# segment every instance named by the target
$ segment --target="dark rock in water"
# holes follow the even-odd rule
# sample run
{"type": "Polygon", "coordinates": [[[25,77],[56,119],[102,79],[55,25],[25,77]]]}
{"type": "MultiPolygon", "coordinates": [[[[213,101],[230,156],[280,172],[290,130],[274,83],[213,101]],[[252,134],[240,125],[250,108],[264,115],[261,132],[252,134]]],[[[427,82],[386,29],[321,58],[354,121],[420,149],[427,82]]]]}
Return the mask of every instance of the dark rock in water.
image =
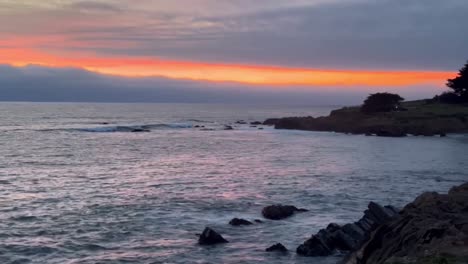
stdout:
{"type": "Polygon", "coordinates": [[[254,222],[259,223],[263,223],[263,221],[258,219],[255,219],[254,222]]]}
{"type": "Polygon", "coordinates": [[[235,226],[248,225],[252,225],[253,223],[249,221],[244,219],[235,218],[233,219],[228,223],[231,225],[235,226]]]}
{"type": "Polygon", "coordinates": [[[398,215],[380,226],[371,234],[370,239],[354,252],[342,263],[352,264],[417,263],[468,263],[468,183],[450,189],[449,194],[440,194],[432,192],[423,193],[400,211],[398,215]]]}
{"type": "Polygon", "coordinates": [[[334,232],[340,229],[341,227],[341,226],[335,223],[331,223],[327,226],[326,230],[330,232],[334,232]]]}
{"type": "Polygon", "coordinates": [[[371,232],[380,224],[388,222],[398,214],[398,210],[391,206],[383,207],[373,202],[371,202],[361,219],[355,223],[351,223],[341,226],[334,223],[329,224],[326,229],[322,229],[308,240],[298,247],[297,252],[299,254],[307,256],[325,256],[333,254],[336,251],[350,251],[355,250],[361,246],[369,237],[371,232]]]}
{"type": "Polygon", "coordinates": [[[277,118],[270,118],[272,119],[268,119],[263,122],[263,125],[272,126],[276,125],[276,123],[281,119],[277,118]]]}
{"type": "Polygon", "coordinates": [[[229,242],[220,235],[220,234],[208,227],[206,227],[202,234],[200,236],[198,242],[201,245],[211,245],[223,243],[227,243],[229,242]]]}
{"type": "Polygon", "coordinates": [[[294,206],[288,205],[283,205],[277,204],[279,205],[273,205],[265,207],[262,211],[262,214],[265,218],[273,220],[280,220],[291,216],[296,212],[305,212],[309,210],[304,209],[300,209],[294,206]]]}
{"type": "Polygon", "coordinates": [[[254,122],[249,123],[252,125],[262,125],[262,122],[256,121],[254,122]]]}
{"type": "Polygon", "coordinates": [[[264,130],[264,128],[263,127],[259,127],[258,130],[264,130]]]}
{"type": "Polygon", "coordinates": [[[358,248],[360,241],[354,239],[351,235],[346,233],[342,230],[339,230],[334,233],[332,238],[333,244],[333,249],[336,249],[342,251],[349,251],[358,248]]]}
{"type": "Polygon", "coordinates": [[[152,132],[150,130],[146,129],[138,128],[134,128],[136,129],[132,129],[131,132],[134,133],[148,132],[152,132]]]}
{"type": "Polygon", "coordinates": [[[379,205],[379,204],[372,202],[370,202],[368,206],[369,209],[372,214],[376,217],[377,221],[378,224],[382,224],[386,222],[394,216],[395,214],[393,211],[379,205]]]}
{"type": "Polygon", "coordinates": [[[198,125],[195,125],[194,128],[200,128],[202,126],[198,125]]]}
{"type": "Polygon", "coordinates": [[[385,207],[385,208],[391,211],[393,215],[399,214],[400,210],[393,206],[389,205],[383,207],[385,207]]]}
{"type": "Polygon", "coordinates": [[[352,238],[357,241],[361,241],[365,239],[366,233],[364,230],[357,225],[355,224],[347,224],[342,227],[342,231],[348,235],[352,238]]]}
{"type": "Polygon", "coordinates": [[[224,130],[233,130],[234,128],[233,127],[229,125],[225,125],[224,130]]]}
{"type": "Polygon", "coordinates": [[[288,250],[285,246],[280,243],[278,243],[266,249],[267,252],[271,252],[275,251],[282,252],[288,252],[288,250]]]}
{"type": "Polygon", "coordinates": [[[314,257],[321,256],[328,256],[332,254],[333,254],[333,250],[331,250],[321,238],[317,236],[314,236],[308,240],[303,244],[298,247],[296,251],[299,255],[314,257]]]}
{"type": "Polygon", "coordinates": [[[243,120],[239,120],[234,123],[239,124],[240,124],[244,125],[248,123],[243,120]]]}
{"type": "Polygon", "coordinates": [[[439,136],[442,137],[446,137],[447,136],[446,133],[440,133],[439,136]]]}

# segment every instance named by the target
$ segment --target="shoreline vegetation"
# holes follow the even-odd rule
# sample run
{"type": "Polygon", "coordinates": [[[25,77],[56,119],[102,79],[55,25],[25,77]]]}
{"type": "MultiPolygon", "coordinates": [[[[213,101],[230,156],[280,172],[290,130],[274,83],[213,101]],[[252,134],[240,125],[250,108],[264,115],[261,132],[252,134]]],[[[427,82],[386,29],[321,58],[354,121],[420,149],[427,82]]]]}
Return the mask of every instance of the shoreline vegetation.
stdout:
{"type": "Polygon", "coordinates": [[[468,133],[468,104],[451,104],[436,102],[431,99],[426,100],[422,100],[402,102],[399,106],[399,110],[384,112],[372,112],[370,113],[362,111],[360,106],[346,107],[331,111],[330,115],[316,118],[310,116],[304,117],[291,117],[267,119],[263,124],[266,125],[272,125],[277,129],[285,129],[315,131],[334,132],[352,134],[361,134],[388,137],[404,137],[408,135],[423,136],[444,136],[449,133],[468,133]]]}

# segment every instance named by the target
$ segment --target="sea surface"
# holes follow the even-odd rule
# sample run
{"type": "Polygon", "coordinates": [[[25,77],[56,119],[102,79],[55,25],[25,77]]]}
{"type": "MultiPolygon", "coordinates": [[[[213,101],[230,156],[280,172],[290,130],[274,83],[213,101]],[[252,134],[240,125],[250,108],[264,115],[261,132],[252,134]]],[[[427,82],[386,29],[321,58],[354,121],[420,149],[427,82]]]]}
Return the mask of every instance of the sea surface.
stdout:
{"type": "Polygon", "coordinates": [[[335,263],[339,257],[309,258],[297,256],[294,252],[298,245],[330,222],[344,223],[358,220],[369,201],[402,206],[424,191],[446,192],[450,187],[468,180],[468,135],[450,135],[446,138],[430,137],[383,138],[331,133],[276,130],[270,127],[252,127],[248,124],[235,124],[237,120],[262,121],[267,117],[325,115],[335,107],[183,104],[87,104],[65,103],[0,103],[0,264],[38,263],[65,264],[122,263],[335,263]],[[282,221],[271,221],[244,227],[231,227],[228,223],[231,218],[261,219],[261,208],[274,203],[291,204],[311,210],[282,221]],[[207,225],[218,231],[231,243],[211,247],[197,245],[197,236],[207,225]],[[279,241],[293,252],[287,254],[266,253],[265,248],[279,241]],[[135,128],[151,132],[132,133],[135,128]],[[224,130],[225,125],[232,125],[235,130],[224,130]]]}

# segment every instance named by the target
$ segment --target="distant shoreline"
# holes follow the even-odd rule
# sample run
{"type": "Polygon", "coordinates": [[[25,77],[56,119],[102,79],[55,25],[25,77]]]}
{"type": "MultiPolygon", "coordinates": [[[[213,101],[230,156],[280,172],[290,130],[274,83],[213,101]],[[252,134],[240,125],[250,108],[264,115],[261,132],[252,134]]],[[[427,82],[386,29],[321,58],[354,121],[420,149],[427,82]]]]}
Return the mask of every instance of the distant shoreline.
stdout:
{"type": "Polygon", "coordinates": [[[406,101],[402,103],[404,111],[382,112],[369,114],[361,112],[359,107],[345,107],[331,111],[330,116],[319,117],[315,118],[310,116],[306,117],[291,117],[267,119],[264,123],[266,125],[273,125],[277,129],[287,129],[313,131],[323,131],[356,134],[361,134],[388,137],[404,137],[408,135],[423,136],[444,136],[449,133],[468,133],[468,105],[463,105],[445,104],[433,102],[429,100],[406,101]]]}

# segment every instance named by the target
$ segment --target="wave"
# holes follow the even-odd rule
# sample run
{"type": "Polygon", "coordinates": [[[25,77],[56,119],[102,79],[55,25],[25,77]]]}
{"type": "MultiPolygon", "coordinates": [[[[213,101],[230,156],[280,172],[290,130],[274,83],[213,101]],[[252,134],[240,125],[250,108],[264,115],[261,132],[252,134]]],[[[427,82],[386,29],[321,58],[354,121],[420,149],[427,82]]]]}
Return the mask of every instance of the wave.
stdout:
{"type": "Polygon", "coordinates": [[[64,128],[44,129],[38,130],[44,132],[56,132],[56,131],[75,132],[101,133],[124,132],[134,132],[132,133],[141,132],[150,132],[154,130],[171,129],[179,129],[190,128],[194,127],[190,124],[180,123],[170,123],[168,124],[162,123],[158,124],[133,125],[103,126],[95,127],[73,128],[64,128]]]}
{"type": "Polygon", "coordinates": [[[171,129],[177,129],[190,128],[193,126],[189,124],[177,123],[171,124],[156,124],[140,125],[118,126],[107,126],[87,128],[70,129],[74,131],[96,133],[100,133],[123,132],[151,132],[152,130],[171,129]]]}

